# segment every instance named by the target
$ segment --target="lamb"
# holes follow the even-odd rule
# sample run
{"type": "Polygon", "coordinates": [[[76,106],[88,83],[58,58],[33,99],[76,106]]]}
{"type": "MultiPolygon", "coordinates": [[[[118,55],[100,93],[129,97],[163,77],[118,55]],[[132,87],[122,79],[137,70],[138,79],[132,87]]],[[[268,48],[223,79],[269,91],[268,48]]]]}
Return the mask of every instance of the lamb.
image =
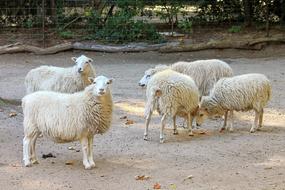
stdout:
{"type": "Polygon", "coordinates": [[[225,77],[229,77],[233,76],[233,71],[229,65],[225,62],[217,59],[210,59],[208,60],[199,60],[191,62],[177,62],[172,65],[169,66],[165,65],[158,65],[145,71],[145,75],[143,76],[139,82],[139,86],[143,86],[141,87],[147,86],[148,82],[152,76],[156,73],[166,69],[171,69],[180,73],[185,74],[193,78],[195,82],[199,89],[200,95],[203,96],[208,95],[210,90],[213,86],[220,78],[225,77]]]}
{"type": "Polygon", "coordinates": [[[144,140],[148,140],[148,129],[152,113],[155,108],[162,117],[161,121],[160,136],[160,142],[163,143],[164,141],[164,129],[167,117],[173,118],[174,134],[178,134],[176,124],[176,116],[183,117],[187,121],[187,125],[189,132],[189,136],[193,135],[192,128],[193,117],[198,109],[199,95],[199,91],[192,78],[186,75],[168,69],[154,75],[149,81],[147,87],[146,94],[147,100],[145,110],[146,123],[145,124],[144,140]]]}
{"type": "Polygon", "coordinates": [[[24,123],[23,155],[24,165],[28,167],[38,162],[36,157],[35,148],[36,140],[40,134],[47,136],[55,142],[58,143],[65,143],[79,140],[81,142],[83,154],[83,164],[87,170],[96,167],[93,158],[93,139],[95,134],[102,134],[108,131],[110,127],[112,116],[113,103],[111,93],[109,86],[113,80],[103,76],[98,76],[91,85],[87,86],[83,91],[71,94],[48,91],[39,91],[25,96],[22,100],[22,105],[24,116],[24,123]]]}
{"type": "Polygon", "coordinates": [[[251,133],[255,132],[255,130],[261,128],[262,124],[264,108],[267,104],[271,97],[271,85],[269,80],[265,75],[261,74],[251,73],[253,74],[247,74],[236,76],[229,78],[222,78],[216,83],[209,96],[206,96],[202,98],[196,120],[197,125],[201,125],[205,119],[209,116],[218,115],[224,115],[224,123],[220,130],[224,130],[227,126],[227,122],[228,112],[230,112],[230,126],[229,130],[233,132],[233,111],[248,111],[253,109],[255,112],[255,118],[252,126],[250,130],[251,133]],[[258,120],[260,122],[257,124],[258,120]]]}
{"type": "Polygon", "coordinates": [[[73,67],[65,68],[50,66],[41,66],[30,71],[25,78],[25,82],[26,90],[27,94],[37,91],[42,90],[55,91],[65,93],[72,93],[84,90],[85,87],[90,84],[88,77],[95,77],[95,70],[92,65],[93,60],[83,55],[79,57],[74,57],[70,58],[76,63],[73,67]]]}

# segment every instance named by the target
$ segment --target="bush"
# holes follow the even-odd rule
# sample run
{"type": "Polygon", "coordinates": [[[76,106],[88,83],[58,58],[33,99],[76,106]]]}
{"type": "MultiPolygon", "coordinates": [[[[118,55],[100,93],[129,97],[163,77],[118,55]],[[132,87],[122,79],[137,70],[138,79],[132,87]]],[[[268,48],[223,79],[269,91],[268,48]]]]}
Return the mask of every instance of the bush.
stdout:
{"type": "Polygon", "coordinates": [[[232,27],[228,29],[228,32],[233,33],[237,33],[241,32],[241,26],[234,26],[236,25],[232,26],[232,27]]]}

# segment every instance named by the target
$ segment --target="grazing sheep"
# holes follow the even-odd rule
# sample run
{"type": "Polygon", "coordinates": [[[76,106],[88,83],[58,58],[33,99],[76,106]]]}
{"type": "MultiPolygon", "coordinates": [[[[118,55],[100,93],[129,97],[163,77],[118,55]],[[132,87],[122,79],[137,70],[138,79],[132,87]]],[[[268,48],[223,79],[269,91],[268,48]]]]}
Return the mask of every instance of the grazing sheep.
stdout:
{"type": "Polygon", "coordinates": [[[146,126],[144,135],[144,139],[147,140],[148,138],[148,128],[152,113],[155,108],[162,117],[161,121],[160,138],[160,142],[163,143],[164,141],[164,129],[167,117],[173,118],[174,134],[177,134],[176,121],[176,116],[182,117],[187,120],[187,126],[189,130],[189,135],[193,135],[192,131],[192,127],[193,117],[198,109],[199,95],[198,89],[194,82],[192,78],[186,75],[168,69],[154,75],[149,81],[147,87],[146,93],[147,99],[145,110],[146,122],[146,126]]]}
{"type": "Polygon", "coordinates": [[[221,129],[222,130],[227,127],[227,123],[228,111],[230,111],[230,126],[229,130],[233,132],[233,111],[242,111],[255,110],[255,119],[251,128],[249,132],[253,132],[258,128],[262,127],[263,114],[263,110],[269,100],[271,96],[271,86],[270,82],[266,76],[262,74],[246,74],[242,75],[236,76],[229,78],[222,78],[216,83],[209,96],[203,97],[201,101],[199,111],[196,118],[197,125],[201,125],[206,117],[216,115],[224,115],[224,123],[221,129]],[[259,119],[259,123],[257,123],[259,119]]]}
{"type": "Polygon", "coordinates": [[[163,65],[158,65],[145,71],[145,75],[143,76],[139,82],[139,86],[143,87],[147,85],[151,77],[156,73],[169,68],[175,71],[192,77],[198,87],[201,96],[203,96],[208,95],[210,90],[213,86],[220,78],[233,76],[233,72],[231,68],[228,64],[223,61],[215,59],[211,59],[207,60],[199,60],[191,62],[181,62],[173,63],[175,64],[169,66],[163,65]]]}
{"type": "Polygon", "coordinates": [[[88,77],[95,77],[95,71],[91,63],[93,60],[83,55],[77,58],[72,56],[72,60],[76,63],[73,67],[65,68],[50,66],[41,66],[30,71],[25,78],[25,82],[26,90],[27,94],[37,91],[42,90],[55,91],[65,93],[72,93],[82,91],[86,86],[90,84],[88,77]]]}
{"type": "Polygon", "coordinates": [[[113,103],[109,85],[113,81],[103,76],[98,76],[91,85],[87,86],[83,91],[71,94],[60,93],[49,91],[39,91],[25,96],[22,100],[22,105],[24,116],[23,160],[25,166],[30,166],[34,163],[38,163],[35,152],[35,144],[38,136],[42,134],[49,137],[56,143],[65,143],[79,140],[82,146],[83,158],[83,164],[87,170],[95,166],[93,158],[93,138],[96,133],[103,134],[109,129],[112,117],[112,109],[113,103]]]}

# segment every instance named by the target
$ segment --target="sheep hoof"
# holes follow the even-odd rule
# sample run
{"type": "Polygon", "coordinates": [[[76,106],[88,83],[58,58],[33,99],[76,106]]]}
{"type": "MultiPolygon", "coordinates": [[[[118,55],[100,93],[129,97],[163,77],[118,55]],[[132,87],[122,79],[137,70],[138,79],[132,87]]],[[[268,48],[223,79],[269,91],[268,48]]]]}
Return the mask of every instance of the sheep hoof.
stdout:
{"type": "Polygon", "coordinates": [[[191,130],[191,133],[190,131],[188,135],[190,136],[194,136],[193,132],[191,130]]]}
{"type": "Polygon", "coordinates": [[[87,170],[91,170],[92,168],[92,166],[90,165],[85,165],[85,169],[87,170]]]}
{"type": "Polygon", "coordinates": [[[250,133],[254,133],[255,131],[254,127],[253,129],[252,127],[250,130],[250,133]]]}
{"type": "Polygon", "coordinates": [[[219,132],[223,132],[225,129],[225,127],[221,127],[219,131],[219,132]]]}
{"type": "Polygon", "coordinates": [[[164,143],[165,142],[164,138],[160,138],[160,143],[164,143]]]}
{"type": "Polygon", "coordinates": [[[91,168],[95,168],[95,166],[96,166],[94,162],[90,164],[91,166],[91,168]]]}
{"type": "Polygon", "coordinates": [[[173,135],[178,135],[178,131],[176,130],[174,130],[173,135]]]}
{"type": "Polygon", "coordinates": [[[147,134],[146,136],[145,134],[143,139],[146,141],[148,141],[149,140],[147,134]]]}
{"type": "Polygon", "coordinates": [[[24,159],[24,166],[27,167],[31,167],[32,165],[33,164],[29,161],[25,161],[24,159]]]}
{"type": "Polygon", "coordinates": [[[32,164],[39,164],[38,160],[32,160],[32,164]]]}
{"type": "Polygon", "coordinates": [[[233,132],[234,131],[233,128],[229,128],[229,130],[228,128],[229,132],[233,132]]]}

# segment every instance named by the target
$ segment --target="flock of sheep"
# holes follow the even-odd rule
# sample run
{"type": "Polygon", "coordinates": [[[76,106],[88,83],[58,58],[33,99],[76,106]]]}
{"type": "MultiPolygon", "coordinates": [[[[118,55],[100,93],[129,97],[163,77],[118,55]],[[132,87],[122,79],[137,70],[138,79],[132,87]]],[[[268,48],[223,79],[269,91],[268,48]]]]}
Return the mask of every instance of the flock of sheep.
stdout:
{"type": "MultiPolygon", "coordinates": [[[[93,156],[93,139],[95,134],[105,133],[110,127],[112,118],[113,104],[111,92],[109,87],[113,80],[102,75],[95,78],[95,70],[92,65],[93,60],[85,56],[71,58],[76,64],[70,68],[64,68],[49,66],[43,66],[30,70],[25,79],[25,83],[27,94],[22,100],[22,105],[24,117],[23,159],[25,167],[38,163],[35,151],[36,139],[43,134],[58,143],[63,143],[75,141],[80,141],[83,154],[83,164],[86,170],[95,167],[93,156]]],[[[145,126],[144,139],[148,141],[148,129],[152,113],[155,109],[161,115],[160,142],[164,143],[164,129],[168,118],[173,119],[174,134],[178,134],[176,124],[176,116],[186,119],[189,135],[193,135],[192,127],[194,117],[197,125],[201,125],[208,116],[224,115],[224,123],[221,130],[227,128],[227,119],[229,111],[230,123],[229,130],[233,131],[233,111],[242,111],[255,110],[255,120],[249,132],[253,132],[262,126],[263,110],[271,96],[271,87],[270,82],[264,74],[247,74],[234,76],[231,67],[221,60],[212,59],[189,62],[178,62],[169,66],[161,65],[148,69],[145,74],[139,82],[140,86],[147,87],[145,112],[146,122],[145,126]]]]}

